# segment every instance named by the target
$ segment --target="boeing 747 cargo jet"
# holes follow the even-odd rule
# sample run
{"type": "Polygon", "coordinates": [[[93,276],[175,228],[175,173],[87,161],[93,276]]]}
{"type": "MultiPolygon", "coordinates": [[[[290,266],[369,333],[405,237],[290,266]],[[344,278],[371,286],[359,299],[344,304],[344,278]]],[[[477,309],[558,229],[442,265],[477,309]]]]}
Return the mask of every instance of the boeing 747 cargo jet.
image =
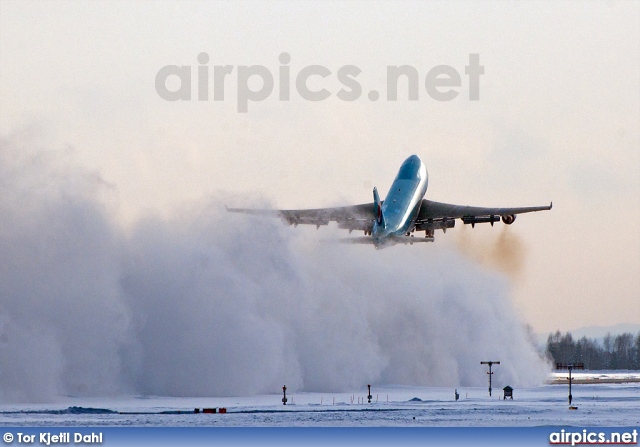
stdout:
{"type": "Polygon", "coordinates": [[[504,208],[492,208],[464,206],[442,203],[424,199],[428,184],[428,174],[425,166],[417,155],[412,155],[404,161],[384,201],[380,199],[377,188],[373,189],[373,202],[359,205],[331,208],[292,210],[276,210],[227,208],[228,211],[233,212],[279,217],[291,225],[310,224],[319,227],[333,221],[337,222],[339,228],[343,229],[364,231],[365,237],[344,239],[343,242],[372,244],[377,248],[381,248],[399,243],[433,242],[435,230],[453,228],[457,219],[461,219],[464,224],[490,223],[492,225],[500,220],[509,225],[514,222],[517,214],[552,209],[552,203],[548,206],[504,208]],[[425,231],[425,238],[413,236],[414,231],[425,231]]]}

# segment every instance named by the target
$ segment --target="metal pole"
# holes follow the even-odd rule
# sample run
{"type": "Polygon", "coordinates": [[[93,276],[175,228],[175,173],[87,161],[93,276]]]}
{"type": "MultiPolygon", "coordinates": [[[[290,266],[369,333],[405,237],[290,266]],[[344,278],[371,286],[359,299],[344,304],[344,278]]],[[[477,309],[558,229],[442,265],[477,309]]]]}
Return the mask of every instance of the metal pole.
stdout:
{"type": "Polygon", "coordinates": [[[572,370],[577,369],[581,370],[584,369],[584,363],[564,363],[556,362],[556,369],[560,370],[561,369],[567,369],[569,372],[568,380],[569,384],[569,393],[568,397],[570,409],[576,409],[573,407],[571,407],[572,403],[572,370]]]}
{"type": "Polygon", "coordinates": [[[492,365],[490,364],[489,364],[489,395],[491,398],[492,392],[492,374],[491,369],[492,365]]]}
{"type": "Polygon", "coordinates": [[[569,395],[568,397],[569,403],[570,406],[572,402],[572,377],[571,373],[572,369],[572,365],[570,365],[568,366],[569,374],[569,395]]]}
{"type": "Polygon", "coordinates": [[[489,367],[489,372],[486,373],[489,375],[489,395],[491,398],[492,392],[492,376],[493,372],[491,370],[493,364],[500,364],[500,361],[482,361],[479,363],[483,364],[487,364],[489,367]]]}

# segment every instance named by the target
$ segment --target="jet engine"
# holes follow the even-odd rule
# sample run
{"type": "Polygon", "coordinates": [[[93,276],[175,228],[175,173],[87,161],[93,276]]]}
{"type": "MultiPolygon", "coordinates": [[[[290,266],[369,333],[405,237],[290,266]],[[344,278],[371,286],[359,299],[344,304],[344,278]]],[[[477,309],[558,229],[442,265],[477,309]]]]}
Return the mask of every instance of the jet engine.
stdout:
{"type": "Polygon", "coordinates": [[[504,224],[510,225],[515,221],[516,217],[516,215],[514,214],[504,214],[506,215],[502,215],[502,220],[504,224]]]}

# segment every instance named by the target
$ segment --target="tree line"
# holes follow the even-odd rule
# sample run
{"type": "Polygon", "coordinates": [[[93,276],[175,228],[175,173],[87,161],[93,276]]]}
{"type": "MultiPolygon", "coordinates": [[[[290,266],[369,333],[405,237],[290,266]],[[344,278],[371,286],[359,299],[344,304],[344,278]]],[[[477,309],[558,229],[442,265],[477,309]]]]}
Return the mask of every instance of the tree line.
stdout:
{"type": "Polygon", "coordinates": [[[640,331],[635,337],[631,332],[613,336],[609,333],[600,341],[596,339],[590,339],[585,337],[575,340],[569,332],[562,334],[559,330],[548,336],[546,348],[547,356],[555,363],[584,363],[584,368],[592,370],[614,370],[618,369],[635,370],[640,370],[640,331]]]}

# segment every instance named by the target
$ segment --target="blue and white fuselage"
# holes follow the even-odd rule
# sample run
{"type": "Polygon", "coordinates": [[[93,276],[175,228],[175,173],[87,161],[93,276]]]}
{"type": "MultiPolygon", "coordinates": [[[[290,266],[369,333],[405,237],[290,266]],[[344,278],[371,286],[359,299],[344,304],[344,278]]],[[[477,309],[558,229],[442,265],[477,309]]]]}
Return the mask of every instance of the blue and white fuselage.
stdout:
{"type": "Polygon", "coordinates": [[[380,201],[376,187],[373,192],[376,209],[376,219],[373,226],[372,233],[373,242],[377,246],[396,243],[396,238],[405,238],[414,227],[415,221],[428,186],[428,174],[425,166],[417,155],[412,155],[404,161],[384,201],[380,201]]]}

